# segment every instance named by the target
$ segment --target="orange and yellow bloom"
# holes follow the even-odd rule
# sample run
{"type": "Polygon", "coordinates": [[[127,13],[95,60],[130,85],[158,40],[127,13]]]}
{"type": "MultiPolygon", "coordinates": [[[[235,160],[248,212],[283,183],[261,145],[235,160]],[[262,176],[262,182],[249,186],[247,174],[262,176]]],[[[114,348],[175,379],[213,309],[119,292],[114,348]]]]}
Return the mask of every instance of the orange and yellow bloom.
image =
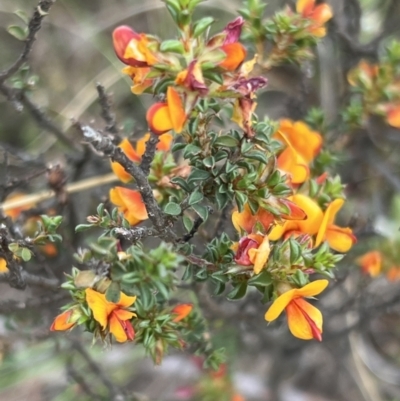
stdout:
{"type": "Polygon", "coordinates": [[[148,219],[146,207],[139,191],[117,186],[111,189],[109,194],[110,200],[118,209],[120,213],[123,213],[124,217],[131,225],[135,225],[143,221],[148,219]]]}
{"type": "Polygon", "coordinates": [[[358,258],[356,262],[361,268],[364,273],[370,275],[371,277],[375,277],[379,275],[382,269],[382,256],[381,252],[377,251],[370,251],[358,258]]]}
{"type": "Polygon", "coordinates": [[[336,215],[343,205],[345,201],[342,199],[336,199],[330,203],[325,212],[316,238],[315,247],[319,246],[323,241],[327,241],[330,247],[335,250],[342,253],[349,251],[352,246],[357,240],[352,231],[349,227],[340,227],[334,224],[334,222],[336,215]]]}
{"type": "Polygon", "coordinates": [[[265,315],[265,319],[269,322],[276,320],[281,314],[285,310],[287,317],[288,324],[290,332],[296,337],[305,340],[315,339],[321,342],[323,329],[323,320],[322,313],[315,307],[303,299],[320,294],[329,284],[328,280],[317,280],[299,289],[295,288],[290,289],[284,288],[282,292],[269,308],[265,315]]]}
{"type": "Polygon", "coordinates": [[[181,133],[187,118],[181,98],[178,92],[171,86],[167,90],[167,102],[159,102],[152,105],[148,110],[146,115],[146,119],[150,129],[154,134],[161,135],[173,129],[177,133],[181,133]]]}
{"type": "Polygon", "coordinates": [[[266,264],[268,260],[270,252],[271,251],[268,236],[265,236],[257,234],[252,234],[241,238],[237,244],[233,246],[233,247],[236,252],[234,259],[237,264],[245,266],[249,266],[253,265],[253,270],[255,274],[259,274],[266,264]]]}
{"type": "Polygon", "coordinates": [[[77,324],[78,320],[82,317],[82,313],[78,305],[73,307],[58,315],[53,322],[50,328],[51,331],[65,331],[73,328],[77,324]]]}
{"type": "Polygon", "coordinates": [[[134,296],[128,296],[121,292],[119,302],[115,303],[107,301],[105,294],[100,293],[90,288],[85,289],[86,296],[86,300],[95,320],[100,324],[103,332],[108,332],[112,334],[118,342],[133,341],[135,334],[134,329],[130,320],[137,315],[136,314],[126,309],[134,304],[136,297],[134,296]]]}
{"type": "Polygon", "coordinates": [[[322,143],[322,138],[319,133],[310,129],[308,125],[300,121],[296,122],[286,119],[280,121],[280,125],[274,137],[286,145],[284,149],[277,159],[277,164],[279,169],[290,174],[292,184],[300,184],[306,181],[309,177],[309,165],[321,149],[322,143]]]}
{"type": "Polygon", "coordinates": [[[300,14],[305,18],[310,20],[310,25],[307,30],[313,35],[317,37],[324,37],[326,34],[326,29],[323,25],[332,18],[333,15],[331,7],[327,4],[322,4],[316,5],[316,0],[298,0],[296,4],[296,11],[300,14]]]}

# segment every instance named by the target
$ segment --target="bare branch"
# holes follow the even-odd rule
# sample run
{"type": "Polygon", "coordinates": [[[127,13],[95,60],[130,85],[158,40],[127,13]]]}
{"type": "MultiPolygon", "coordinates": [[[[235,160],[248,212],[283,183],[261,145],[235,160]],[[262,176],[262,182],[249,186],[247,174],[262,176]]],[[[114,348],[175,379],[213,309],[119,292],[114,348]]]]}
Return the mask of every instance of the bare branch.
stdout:
{"type": "MultiPolygon", "coordinates": [[[[22,278],[27,285],[32,286],[40,287],[48,289],[55,290],[59,289],[60,283],[57,279],[51,279],[44,277],[33,275],[25,271],[21,271],[22,278]]],[[[8,272],[0,275],[0,282],[10,282],[10,276],[12,275],[8,272]]]]}
{"type": "Polygon", "coordinates": [[[145,175],[148,176],[150,172],[150,167],[155,155],[157,145],[159,141],[159,136],[158,136],[153,133],[151,133],[150,137],[146,144],[146,149],[141,161],[140,166],[140,167],[145,175]]]}
{"type": "Polygon", "coordinates": [[[158,233],[146,227],[137,227],[129,229],[123,228],[124,227],[119,227],[114,230],[115,235],[119,238],[122,238],[133,243],[135,243],[140,240],[146,237],[150,236],[154,236],[158,233]]]}
{"type": "Polygon", "coordinates": [[[105,92],[105,88],[99,82],[95,84],[99,96],[99,100],[101,107],[102,111],[101,112],[101,117],[106,121],[107,125],[105,129],[106,131],[112,134],[117,135],[119,131],[117,125],[115,113],[112,112],[111,107],[111,100],[109,95],[105,92]]]}
{"type": "Polygon", "coordinates": [[[43,18],[47,15],[51,7],[55,2],[57,0],[40,0],[29,22],[28,28],[29,30],[27,39],[26,39],[24,48],[22,52],[16,61],[7,69],[0,73],[0,83],[3,82],[19,70],[19,69],[27,60],[32,49],[34,42],[36,38],[36,33],[41,29],[42,23],[43,18]]]}

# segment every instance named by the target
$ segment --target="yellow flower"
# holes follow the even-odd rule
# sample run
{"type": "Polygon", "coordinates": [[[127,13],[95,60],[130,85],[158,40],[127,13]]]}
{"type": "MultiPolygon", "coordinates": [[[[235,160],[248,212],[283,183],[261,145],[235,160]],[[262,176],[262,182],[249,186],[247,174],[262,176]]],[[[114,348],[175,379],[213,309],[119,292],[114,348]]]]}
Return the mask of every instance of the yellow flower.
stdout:
{"type": "Polygon", "coordinates": [[[309,197],[301,194],[297,194],[287,198],[291,201],[296,204],[299,208],[303,210],[307,217],[305,220],[286,221],[283,225],[276,225],[271,231],[269,235],[269,239],[274,241],[280,239],[283,235],[288,236],[292,232],[313,235],[317,233],[323,220],[323,212],[317,203],[309,197]]]}
{"type": "Polygon", "coordinates": [[[302,298],[307,297],[312,297],[321,293],[329,284],[328,280],[317,280],[299,289],[291,289],[281,294],[273,303],[265,314],[265,319],[269,322],[276,320],[285,309],[286,313],[289,329],[295,337],[306,340],[315,339],[321,342],[322,338],[322,332],[323,318],[321,312],[302,298]]]}
{"type": "Polygon", "coordinates": [[[131,225],[135,225],[142,221],[147,220],[148,216],[146,208],[142,198],[140,192],[135,190],[131,190],[127,188],[117,186],[111,189],[109,193],[110,200],[113,204],[117,206],[120,213],[123,213],[125,218],[131,225]]]}
{"type": "Polygon", "coordinates": [[[357,264],[361,266],[362,270],[365,274],[369,274],[371,277],[375,277],[379,275],[381,271],[382,267],[382,254],[378,251],[370,251],[365,254],[356,260],[357,264]]]}
{"type": "Polygon", "coordinates": [[[0,273],[4,273],[8,272],[8,269],[6,260],[4,258],[0,258],[0,273]]]}
{"type": "Polygon", "coordinates": [[[89,307],[92,311],[94,319],[99,323],[103,331],[108,330],[112,334],[118,342],[133,341],[135,333],[132,325],[130,321],[136,314],[125,309],[130,306],[135,302],[136,298],[135,296],[131,297],[121,292],[119,303],[114,303],[107,301],[106,296],[90,288],[85,289],[86,299],[89,307]]]}
{"type": "Polygon", "coordinates": [[[351,229],[347,227],[343,228],[333,224],[337,213],[340,210],[344,203],[344,199],[335,199],[328,207],[325,212],[320,226],[318,232],[316,239],[315,247],[318,247],[323,241],[327,241],[331,248],[339,252],[344,253],[348,251],[357,240],[353,234],[351,229]]]}
{"type": "Polygon", "coordinates": [[[319,133],[310,129],[307,124],[300,121],[296,122],[286,119],[280,121],[280,126],[274,137],[285,144],[286,146],[282,153],[278,156],[277,161],[278,168],[290,174],[292,183],[295,184],[300,184],[306,181],[309,176],[309,165],[321,149],[322,143],[322,138],[319,133]]]}

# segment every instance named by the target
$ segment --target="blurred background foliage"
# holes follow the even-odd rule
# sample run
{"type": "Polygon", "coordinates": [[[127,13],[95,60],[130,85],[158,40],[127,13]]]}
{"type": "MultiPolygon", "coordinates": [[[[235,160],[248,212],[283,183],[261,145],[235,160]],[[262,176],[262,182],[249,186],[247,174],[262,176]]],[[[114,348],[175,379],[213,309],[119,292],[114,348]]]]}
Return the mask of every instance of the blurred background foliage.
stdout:
{"type": "MultiPolygon", "coordinates": [[[[267,329],[265,322],[253,318],[256,299],[251,297],[239,307],[220,300],[221,306],[211,302],[205,309],[212,318],[216,340],[227,348],[234,383],[247,400],[274,400],[391,401],[400,400],[400,305],[398,284],[388,285],[384,277],[372,281],[361,275],[353,260],[356,256],[372,248],[386,237],[395,248],[400,222],[400,161],[398,157],[400,133],[377,118],[371,118],[367,128],[348,133],[342,132],[336,122],[349,95],[345,76],[363,57],[375,62],[388,39],[400,36],[400,0],[330,0],[336,18],[329,25],[329,33],[317,49],[317,59],[299,68],[289,65],[268,71],[269,87],[258,98],[258,113],[276,119],[284,116],[294,119],[304,119],[312,106],[321,106],[330,130],[326,140],[335,146],[350,205],[344,219],[353,220],[359,232],[360,245],[345,260],[337,279],[339,284],[322,301],[326,323],[326,335],[322,344],[306,343],[288,338],[282,329],[267,329]]],[[[110,394],[111,399],[119,400],[117,386],[122,385],[130,393],[143,393],[151,400],[178,400],[177,389],[197,382],[203,373],[189,356],[171,355],[157,368],[130,344],[103,350],[98,345],[91,348],[87,337],[73,333],[68,336],[50,335],[48,329],[59,305],[42,298],[31,308],[25,306],[34,294],[10,289],[6,283],[0,283],[0,313],[0,400],[54,400],[58,401],[104,399],[85,390],[80,378],[84,377],[98,393],[110,394]],[[7,303],[9,299],[16,301],[18,317],[15,321],[7,303]]],[[[81,140],[73,125],[73,120],[103,126],[95,83],[100,82],[113,96],[114,109],[123,134],[140,136],[146,131],[145,112],[153,100],[147,95],[139,98],[130,93],[130,81],[120,73],[122,66],[114,54],[111,38],[112,29],[121,24],[131,25],[137,32],[147,32],[165,38],[174,36],[173,25],[161,1],[115,0],[57,0],[38,35],[30,60],[27,82],[32,86],[32,100],[46,111],[74,143],[81,140]]],[[[28,111],[18,112],[12,103],[0,98],[0,160],[4,160],[5,149],[13,172],[17,178],[45,168],[46,163],[60,163],[67,167],[74,159],[74,153],[36,123],[28,111]]],[[[0,4],[0,70],[15,61],[23,45],[6,31],[9,25],[24,25],[14,11],[23,9],[29,16],[37,0],[2,0],[0,4]]],[[[236,14],[241,5],[238,1],[210,0],[199,7],[197,16],[212,15],[217,21],[212,30],[218,33],[236,14]]],[[[105,194],[104,187],[73,196],[73,203],[78,204],[76,222],[81,222],[105,194]]],[[[99,161],[95,169],[80,171],[72,178],[76,179],[109,172],[109,164],[99,161]]],[[[22,190],[27,192],[40,189],[45,185],[40,179],[31,179],[22,190]]],[[[59,273],[68,270],[72,263],[71,257],[58,257],[59,273]]],[[[295,2],[268,1],[267,15],[286,5],[295,2]]],[[[68,242],[62,246],[72,250],[74,245],[68,242]]],[[[0,179],[5,175],[0,165],[0,179]]]]}

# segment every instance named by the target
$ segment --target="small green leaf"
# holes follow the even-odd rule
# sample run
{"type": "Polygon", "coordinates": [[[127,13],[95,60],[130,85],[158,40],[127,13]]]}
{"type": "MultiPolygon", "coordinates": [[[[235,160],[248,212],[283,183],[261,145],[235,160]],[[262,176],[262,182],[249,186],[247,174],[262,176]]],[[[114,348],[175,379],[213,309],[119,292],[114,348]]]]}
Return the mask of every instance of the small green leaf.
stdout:
{"type": "Polygon", "coordinates": [[[19,250],[19,246],[18,243],[10,243],[8,246],[9,250],[14,253],[15,253],[19,250]]]}
{"type": "Polygon", "coordinates": [[[13,13],[16,15],[17,15],[27,26],[29,22],[29,18],[25,11],[21,10],[17,10],[13,13]]]}
{"type": "Polygon", "coordinates": [[[190,196],[188,202],[189,205],[193,205],[200,202],[202,199],[203,201],[204,195],[200,192],[198,191],[194,191],[190,196]]]}
{"type": "Polygon", "coordinates": [[[253,276],[252,278],[248,280],[248,285],[255,286],[266,287],[271,285],[272,283],[272,279],[271,275],[268,271],[264,270],[262,272],[257,275],[253,276]]]}
{"type": "Polygon", "coordinates": [[[193,210],[202,218],[204,222],[208,219],[209,212],[208,208],[199,204],[195,204],[193,205],[192,206],[193,210]]]}
{"type": "Polygon", "coordinates": [[[189,233],[192,230],[193,226],[193,220],[187,216],[183,216],[183,223],[185,228],[189,233]]]}
{"type": "Polygon", "coordinates": [[[21,254],[21,258],[26,262],[30,260],[32,255],[32,254],[30,250],[26,248],[22,248],[21,254]]]}
{"type": "Polygon", "coordinates": [[[227,295],[227,298],[231,300],[235,300],[243,298],[246,294],[247,290],[247,283],[243,282],[234,287],[227,295]]]}
{"type": "Polygon", "coordinates": [[[166,214],[173,215],[175,216],[181,214],[182,210],[179,204],[178,204],[174,202],[170,202],[165,206],[164,211],[166,214]]]}
{"type": "Polygon", "coordinates": [[[75,232],[81,232],[93,227],[93,225],[91,224],[81,224],[77,226],[76,225],[75,232]]]}
{"type": "Polygon", "coordinates": [[[217,138],[214,142],[214,145],[217,146],[233,147],[237,147],[239,145],[239,141],[235,138],[234,137],[225,135],[226,136],[221,136],[217,138]]]}
{"type": "Polygon", "coordinates": [[[28,33],[27,29],[25,29],[19,26],[15,25],[10,25],[12,26],[8,26],[7,30],[9,34],[10,34],[20,41],[22,41],[26,40],[28,33]]]}
{"type": "Polygon", "coordinates": [[[196,22],[193,31],[193,37],[195,37],[195,38],[201,35],[214,21],[215,20],[211,17],[204,17],[196,22]]]}
{"type": "Polygon", "coordinates": [[[181,54],[183,54],[185,51],[183,44],[178,40],[166,40],[161,43],[160,47],[160,51],[163,52],[171,52],[181,54]]]}

